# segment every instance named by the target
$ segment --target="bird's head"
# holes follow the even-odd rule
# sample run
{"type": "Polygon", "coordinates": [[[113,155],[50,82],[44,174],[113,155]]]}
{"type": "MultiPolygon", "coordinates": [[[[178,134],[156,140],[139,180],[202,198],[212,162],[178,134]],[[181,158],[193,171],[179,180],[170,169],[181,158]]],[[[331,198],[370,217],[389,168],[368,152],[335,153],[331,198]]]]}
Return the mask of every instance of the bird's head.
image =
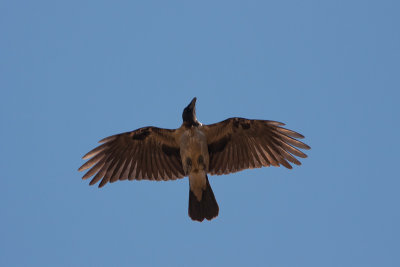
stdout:
{"type": "Polygon", "coordinates": [[[195,96],[186,108],[184,109],[182,115],[184,125],[185,124],[188,126],[195,126],[199,125],[199,122],[197,120],[196,116],[196,112],[195,107],[197,98],[195,96]]]}

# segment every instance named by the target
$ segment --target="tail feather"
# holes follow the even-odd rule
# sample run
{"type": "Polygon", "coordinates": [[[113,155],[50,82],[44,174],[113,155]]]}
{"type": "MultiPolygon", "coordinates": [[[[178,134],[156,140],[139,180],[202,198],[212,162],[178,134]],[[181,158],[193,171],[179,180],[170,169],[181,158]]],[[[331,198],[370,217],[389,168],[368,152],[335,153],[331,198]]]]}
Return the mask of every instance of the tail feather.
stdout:
{"type": "Polygon", "coordinates": [[[201,222],[205,219],[210,220],[218,216],[219,211],[219,207],[216,200],[213,192],[208,180],[208,177],[206,177],[206,187],[202,194],[201,202],[200,200],[199,202],[192,190],[189,191],[189,206],[188,210],[190,218],[194,220],[201,222]]]}

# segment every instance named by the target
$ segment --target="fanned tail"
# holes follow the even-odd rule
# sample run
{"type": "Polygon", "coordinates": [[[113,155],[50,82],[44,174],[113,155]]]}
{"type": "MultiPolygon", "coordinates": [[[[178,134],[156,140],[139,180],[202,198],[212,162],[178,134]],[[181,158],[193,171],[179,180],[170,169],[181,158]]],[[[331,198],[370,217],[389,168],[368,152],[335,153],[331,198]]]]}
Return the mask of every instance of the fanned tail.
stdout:
{"type": "Polygon", "coordinates": [[[208,178],[206,175],[206,188],[203,190],[200,202],[190,188],[189,193],[189,205],[188,212],[191,219],[201,222],[205,219],[210,220],[218,216],[219,211],[219,207],[216,200],[213,192],[208,180],[208,178]]]}

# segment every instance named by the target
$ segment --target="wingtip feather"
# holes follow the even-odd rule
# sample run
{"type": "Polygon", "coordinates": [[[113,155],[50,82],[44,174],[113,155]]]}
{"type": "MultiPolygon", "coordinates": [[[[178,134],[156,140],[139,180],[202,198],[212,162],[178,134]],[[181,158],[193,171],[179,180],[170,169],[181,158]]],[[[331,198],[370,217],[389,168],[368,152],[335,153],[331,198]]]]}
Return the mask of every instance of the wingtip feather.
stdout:
{"type": "Polygon", "coordinates": [[[116,134],[118,135],[113,135],[102,139],[99,141],[97,142],[99,143],[103,143],[113,140],[118,136],[122,134],[116,134]]]}
{"type": "Polygon", "coordinates": [[[278,121],[268,120],[266,122],[271,125],[280,126],[284,126],[287,124],[278,121]]]}
{"type": "Polygon", "coordinates": [[[90,156],[92,156],[90,152],[86,154],[82,157],[83,160],[87,160],[88,159],[92,157],[90,156]]]}

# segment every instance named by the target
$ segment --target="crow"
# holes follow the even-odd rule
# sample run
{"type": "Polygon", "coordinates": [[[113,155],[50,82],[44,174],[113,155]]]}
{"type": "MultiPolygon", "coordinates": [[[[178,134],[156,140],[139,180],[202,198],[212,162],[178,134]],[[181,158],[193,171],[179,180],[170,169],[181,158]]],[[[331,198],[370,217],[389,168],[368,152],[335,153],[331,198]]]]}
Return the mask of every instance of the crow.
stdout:
{"type": "Polygon", "coordinates": [[[197,221],[210,220],[218,216],[219,208],[208,179],[208,175],[220,175],[232,173],[247,169],[282,165],[289,169],[293,168],[290,163],[301,165],[300,161],[294,157],[306,158],[308,156],[298,149],[311,149],[307,144],[297,140],[305,137],[294,131],[282,127],[284,123],[268,120],[257,120],[234,117],[214,124],[204,125],[197,120],[196,113],[196,97],[184,108],[182,116],[183,122],[179,129],[166,129],[154,127],[145,127],[132,131],[110,136],[99,141],[100,145],[84,155],[82,159],[89,160],[80,167],[79,171],[90,169],[81,179],[87,179],[94,175],[89,185],[93,185],[100,181],[99,187],[103,187],[108,182],[112,183],[119,180],[174,180],[189,176],[189,204],[188,213],[191,219],[197,221]]]}

